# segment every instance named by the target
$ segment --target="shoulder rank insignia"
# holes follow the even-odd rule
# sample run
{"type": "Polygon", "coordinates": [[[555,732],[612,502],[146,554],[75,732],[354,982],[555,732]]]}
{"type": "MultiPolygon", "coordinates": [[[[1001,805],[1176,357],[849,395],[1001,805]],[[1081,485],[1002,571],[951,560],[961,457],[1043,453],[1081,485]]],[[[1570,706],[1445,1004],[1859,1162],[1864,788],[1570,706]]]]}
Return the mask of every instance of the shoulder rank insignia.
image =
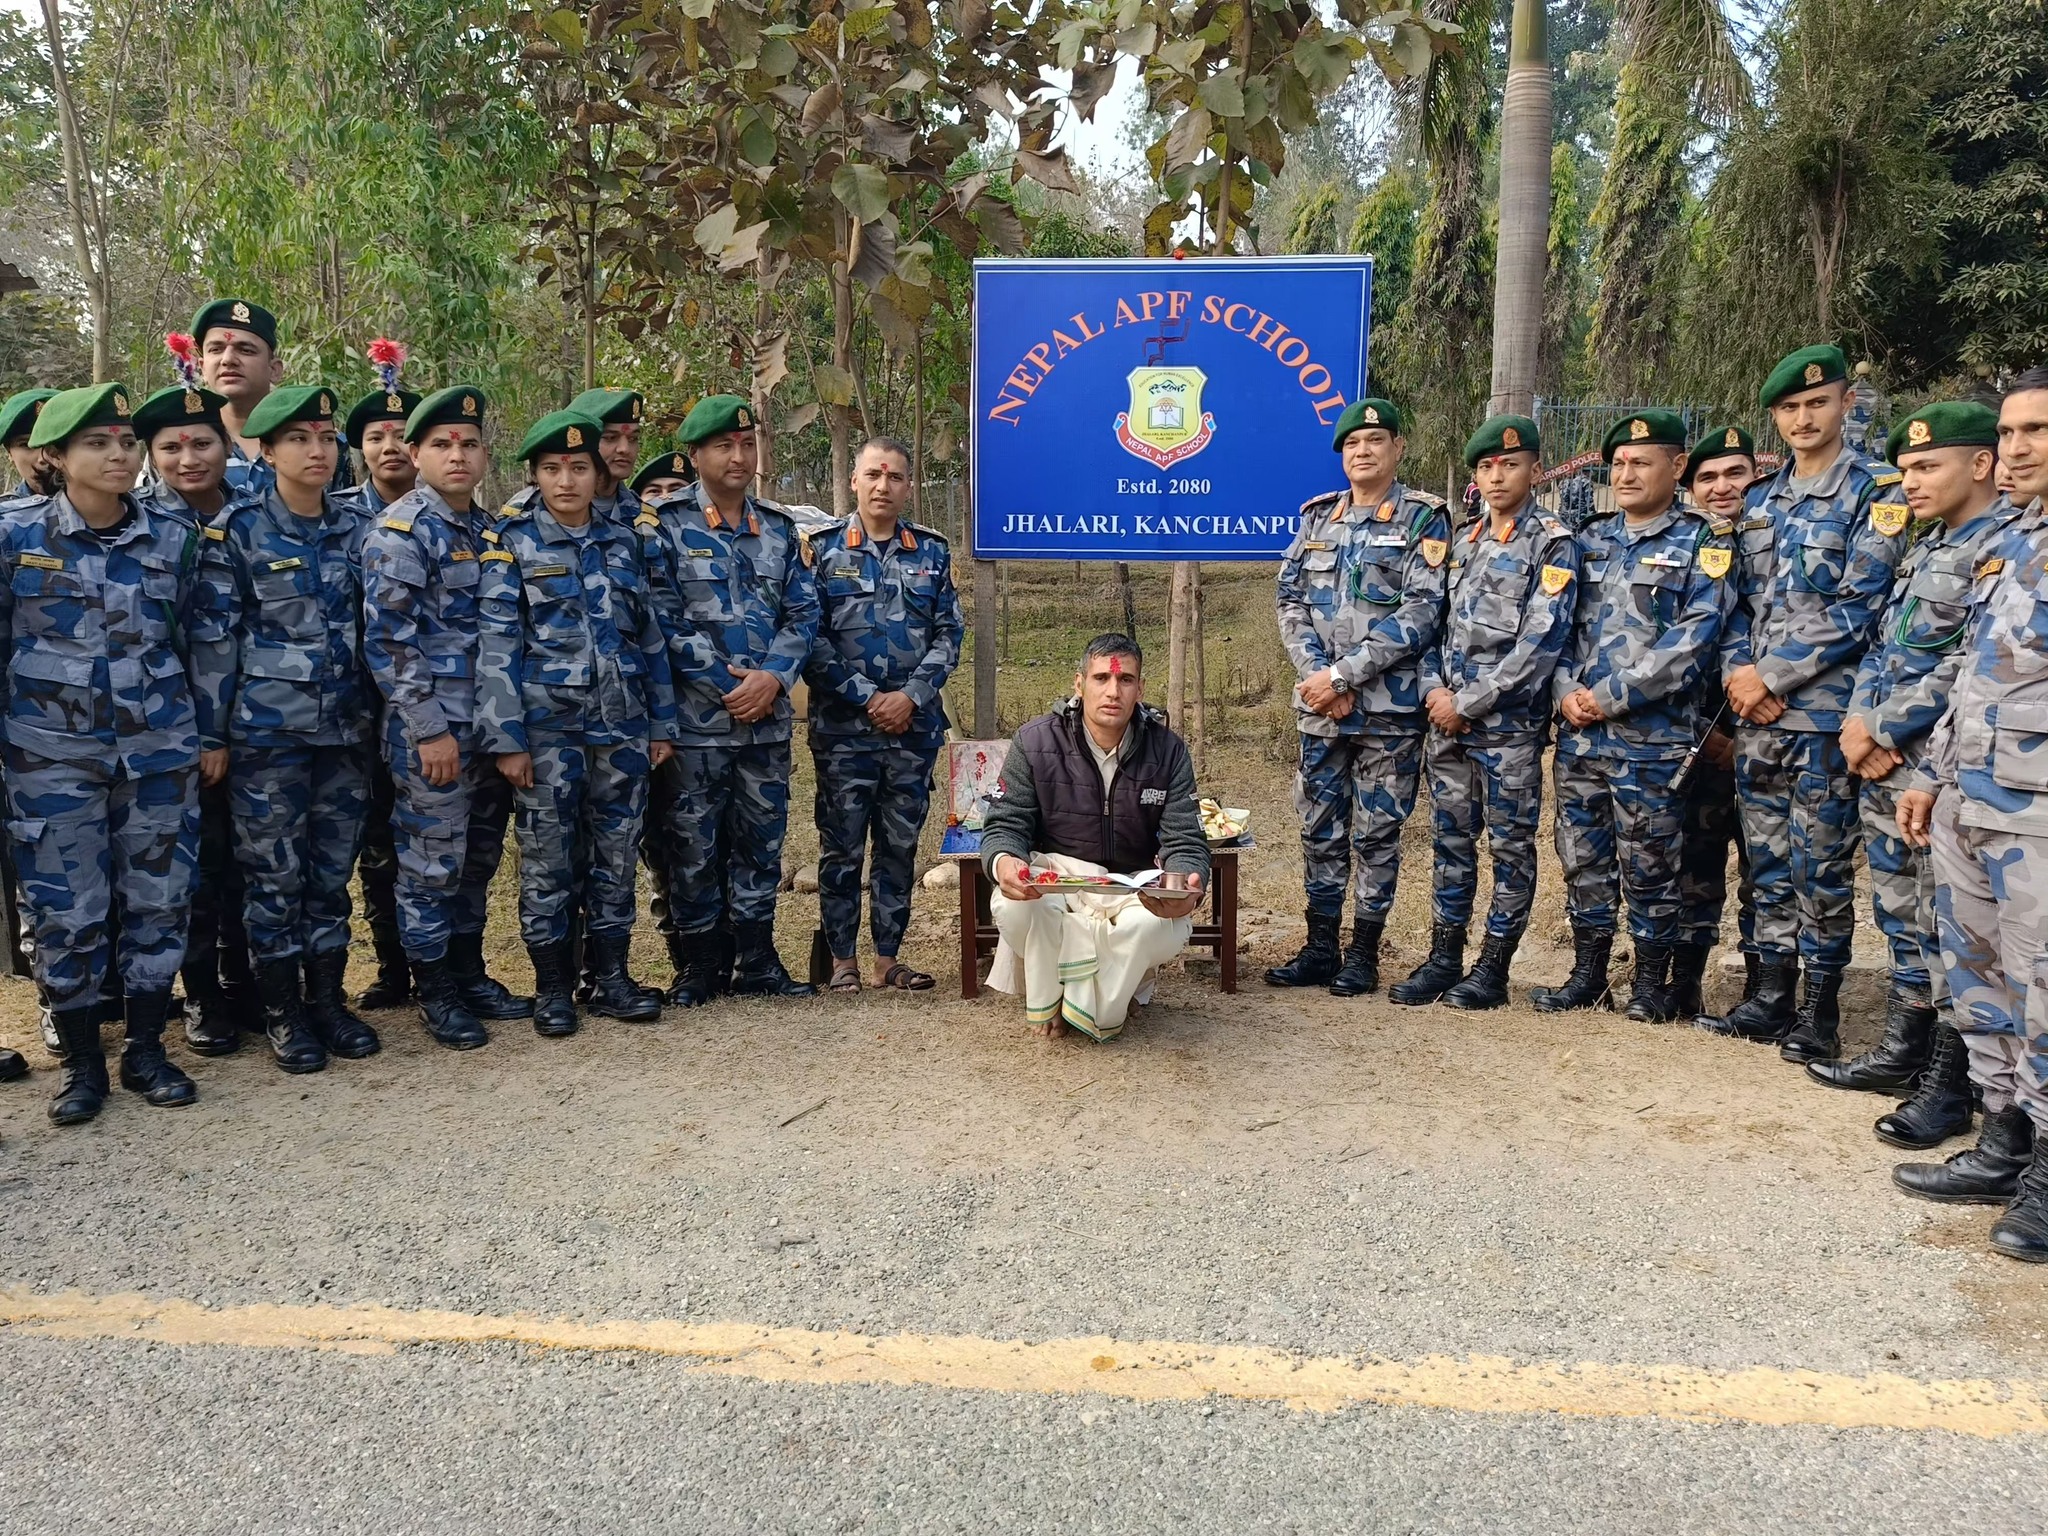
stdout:
{"type": "Polygon", "coordinates": [[[300,557],[294,556],[270,562],[265,567],[266,572],[273,573],[304,569],[305,561],[300,557]]]}
{"type": "Polygon", "coordinates": [[[393,517],[388,517],[382,520],[382,526],[390,530],[402,533],[410,533],[414,526],[411,520],[393,517]]]}
{"type": "Polygon", "coordinates": [[[506,519],[518,515],[523,509],[515,503],[507,503],[500,506],[496,515],[500,519],[506,519]]]}
{"type": "Polygon", "coordinates": [[[224,542],[227,538],[226,529],[209,525],[201,529],[202,536],[206,538],[224,542]]]}
{"type": "Polygon", "coordinates": [[[62,558],[34,552],[26,552],[19,556],[19,563],[26,567],[47,570],[64,570],[67,564],[62,558]]]}
{"type": "Polygon", "coordinates": [[[1699,568],[1713,579],[1719,580],[1726,575],[1732,566],[1733,551],[1727,547],[1710,545],[1700,549],[1698,559],[1699,568]]]}
{"type": "Polygon", "coordinates": [[[1903,476],[1902,471],[1895,469],[1887,469],[1873,475],[1873,484],[1878,487],[1887,487],[1901,483],[1903,476]]]}
{"type": "Polygon", "coordinates": [[[1992,557],[1980,563],[1973,574],[1973,580],[1981,580],[1997,574],[2005,568],[2005,562],[2002,557],[1992,557]]]}
{"type": "Polygon", "coordinates": [[[800,557],[803,564],[807,569],[815,565],[815,555],[809,535],[805,533],[799,533],[798,540],[800,557]]]}
{"type": "Polygon", "coordinates": [[[1300,505],[1298,512],[1302,516],[1308,513],[1313,509],[1334,501],[1347,492],[1327,492],[1313,496],[1300,505]]]}
{"type": "Polygon", "coordinates": [[[1420,541],[1419,548],[1427,564],[1432,568],[1438,568],[1443,564],[1448,552],[1448,541],[1441,539],[1426,539],[1420,541]]]}
{"type": "Polygon", "coordinates": [[[1381,501],[1375,513],[1375,521],[1386,522],[1393,520],[1395,505],[1392,499],[1381,501]]]}
{"type": "Polygon", "coordinates": [[[1567,525],[1555,518],[1547,515],[1543,515],[1541,521],[1543,528],[1553,538],[1570,536],[1571,530],[1567,525]]]}
{"type": "Polygon", "coordinates": [[[1897,535],[1905,530],[1911,520],[1910,510],[1906,504],[1893,502],[1873,502],[1871,509],[1871,521],[1878,531],[1888,537],[1897,535]]]}
{"type": "Polygon", "coordinates": [[[1705,520],[1711,534],[1715,536],[1728,536],[1735,532],[1736,526],[1733,520],[1714,512],[1702,510],[1701,514],[1705,520]]]}
{"type": "Polygon", "coordinates": [[[1572,580],[1574,574],[1569,568],[1546,564],[1540,571],[1540,585],[1545,594],[1552,596],[1562,593],[1572,580]]]}
{"type": "Polygon", "coordinates": [[[659,518],[652,510],[641,513],[634,520],[634,527],[650,530],[659,528],[659,518]]]}
{"type": "Polygon", "coordinates": [[[487,543],[497,545],[500,541],[500,535],[494,530],[486,528],[479,530],[479,537],[487,543]]]}

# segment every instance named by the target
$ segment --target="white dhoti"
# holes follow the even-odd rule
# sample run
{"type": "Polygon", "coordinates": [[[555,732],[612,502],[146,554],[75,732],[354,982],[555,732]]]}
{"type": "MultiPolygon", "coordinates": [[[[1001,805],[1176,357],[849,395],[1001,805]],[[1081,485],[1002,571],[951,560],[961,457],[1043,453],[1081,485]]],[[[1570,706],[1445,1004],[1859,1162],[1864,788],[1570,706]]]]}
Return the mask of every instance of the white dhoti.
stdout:
{"type": "MultiPolygon", "coordinates": [[[[1185,949],[1193,927],[1193,916],[1167,920],[1146,910],[1133,893],[1054,892],[1029,901],[1012,901],[998,890],[991,895],[990,908],[1000,939],[987,984],[995,990],[1024,995],[1028,1019],[1034,1026],[1060,1020],[1097,1040],[1109,1040],[1121,1031],[1135,996],[1148,985],[1151,973],[1185,949]]],[[[1067,875],[1102,874],[1100,865],[1052,854],[1033,854],[1033,869],[1050,868],[1067,875]]]]}

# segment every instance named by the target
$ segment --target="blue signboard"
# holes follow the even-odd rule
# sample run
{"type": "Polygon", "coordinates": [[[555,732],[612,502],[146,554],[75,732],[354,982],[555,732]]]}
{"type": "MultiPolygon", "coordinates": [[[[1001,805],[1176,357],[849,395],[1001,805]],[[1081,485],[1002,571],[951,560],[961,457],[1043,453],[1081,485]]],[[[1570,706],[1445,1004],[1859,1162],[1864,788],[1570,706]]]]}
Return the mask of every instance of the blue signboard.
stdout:
{"type": "Polygon", "coordinates": [[[1330,434],[1345,406],[1363,394],[1371,273],[1367,257],[1278,257],[1171,260],[1000,260],[975,262],[972,457],[975,556],[989,559],[1277,560],[1292,538],[1302,502],[1345,484],[1330,434]]]}

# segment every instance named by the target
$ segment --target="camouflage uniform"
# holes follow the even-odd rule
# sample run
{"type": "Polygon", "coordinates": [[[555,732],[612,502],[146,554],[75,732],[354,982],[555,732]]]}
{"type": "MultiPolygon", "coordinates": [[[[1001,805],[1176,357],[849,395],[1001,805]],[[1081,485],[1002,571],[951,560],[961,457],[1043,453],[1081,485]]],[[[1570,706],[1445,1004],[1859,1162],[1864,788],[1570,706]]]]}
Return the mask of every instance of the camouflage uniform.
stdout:
{"type": "MultiPolygon", "coordinates": [[[[357,865],[365,911],[374,932],[381,925],[391,932],[396,932],[396,854],[393,832],[395,793],[389,765],[372,743],[364,820],[357,865]]],[[[335,504],[354,507],[366,527],[383,515],[389,504],[377,493],[373,482],[366,477],[360,484],[334,496],[335,504]]]]}
{"type": "Polygon", "coordinates": [[[1526,927],[1536,884],[1535,838],[1541,803],[1540,761],[1551,711],[1551,676],[1569,641],[1577,592],[1578,543],[1565,525],[1541,511],[1532,498],[1497,535],[1484,515],[1452,543],[1447,614],[1442,642],[1423,656],[1419,686],[1424,699],[1437,687],[1450,689],[1470,730],[1455,736],[1431,729],[1424,749],[1430,784],[1435,859],[1434,915],[1438,925],[1461,930],[1469,921],[1477,887],[1477,837],[1483,821],[1488,833],[1495,881],[1486,933],[1494,939],[1517,941],[1526,927]]]}
{"type": "Polygon", "coordinates": [[[1838,976],[1848,962],[1853,932],[1854,858],[1858,841],[1857,784],[1842,756],[1838,736],[1851,700],[1856,665],[1875,634],[1901,556],[1909,514],[1896,492],[1900,473],[1845,449],[1810,486],[1794,488],[1792,463],[1751,488],[1738,534],[1740,597],[1722,662],[1728,673],[1751,663],[1786,710],[1771,726],[1741,725],[1737,732],[1737,793],[1757,896],[1756,945],[1766,956],[1800,957],[1811,975],[1838,976]]]}
{"type": "Polygon", "coordinates": [[[1330,667],[1347,686],[1354,706],[1341,720],[1315,713],[1294,696],[1300,747],[1294,806],[1301,823],[1306,895],[1312,913],[1339,915],[1356,869],[1355,916],[1383,922],[1391,908],[1397,879],[1402,828],[1415,807],[1425,726],[1419,670],[1442,632],[1451,523],[1443,500],[1396,482],[1377,507],[1353,506],[1349,489],[1312,499],[1301,508],[1300,527],[1279,568],[1278,608],[1281,636],[1300,679],[1330,667]]]}
{"type": "Polygon", "coordinates": [[[1911,784],[1930,735],[1947,709],[1950,690],[1965,658],[1963,643],[1973,612],[1972,593],[1979,564],[2019,514],[2002,496],[1982,514],[1951,531],[1938,523],[1921,525],[1914,545],[1901,563],[1879,638],[1859,668],[1849,708],[1879,745],[1900,752],[1905,761],[1882,781],[1861,781],[1861,816],[1875,917],[1890,949],[1892,980],[1903,996],[1919,1004],[1945,1001],[1934,911],[1934,876],[1928,852],[1910,846],[1899,834],[1895,818],[1899,798],[1911,784]]]}
{"type": "Polygon", "coordinates": [[[676,796],[665,819],[671,854],[668,897],[674,931],[685,938],[710,933],[724,916],[735,922],[772,922],[780,877],[781,850],[787,820],[793,710],[789,695],[808,659],[819,628],[816,586],[790,517],[775,504],[749,498],[731,525],[695,486],[653,509],[656,525],[650,532],[652,573],[667,635],[677,704],[676,796]],[[720,700],[738,683],[732,665],[770,672],[783,684],[770,715],[751,724],[734,721],[720,700]]]}
{"type": "Polygon", "coordinates": [[[1639,943],[1670,947],[1680,940],[1680,866],[1686,803],[1673,786],[1679,767],[1699,734],[1699,681],[1712,664],[1735,593],[1731,529],[1680,503],[1636,525],[1619,511],[1583,530],[1582,590],[1569,648],[1552,678],[1552,695],[1559,703],[1578,688],[1589,688],[1607,719],[1587,728],[1560,725],[1553,773],[1557,805],[1555,835],[1573,925],[1609,935],[1617,928],[1617,896],[1626,893],[1630,935],[1639,943]]]}
{"type": "Polygon", "coordinates": [[[259,964],[331,953],[348,948],[351,877],[365,814],[373,697],[360,660],[362,518],[355,504],[332,496],[319,519],[300,518],[272,492],[260,503],[235,504],[205,533],[199,610],[194,625],[194,666],[202,747],[231,749],[229,781],[237,858],[246,880],[245,923],[259,964]]]}
{"type": "Polygon", "coordinates": [[[0,687],[10,819],[8,831],[35,927],[37,979],[52,1010],[75,1009],[100,995],[112,952],[122,985],[129,995],[168,993],[184,953],[187,904],[196,868],[198,735],[183,649],[193,616],[199,537],[191,527],[128,496],[128,519],[106,539],[92,532],[63,494],[16,503],[0,522],[0,634],[8,647],[0,687]]]}
{"type": "Polygon", "coordinates": [[[394,821],[400,930],[408,955],[414,962],[443,960],[453,937],[480,935],[486,926],[486,891],[501,860],[512,789],[478,745],[473,725],[478,637],[479,554],[485,548],[482,511],[457,512],[435,491],[423,484],[394,503],[366,530],[363,541],[364,658],[385,702],[381,745],[397,791],[394,821]],[[432,785],[420,774],[416,746],[451,732],[460,753],[460,772],[449,785],[432,785]]]}
{"type": "Polygon", "coordinates": [[[579,907],[592,934],[629,934],[635,919],[637,840],[646,805],[649,738],[668,739],[675,719],[666,642],[656,615],[643,550],[643,530],[594,516],[585,530],[567,530],[535,497],[525,508],[509,507],[488,533],[482,563],[476,738],[481,751],[493,757],[531,753],[534,785],[515,790],[521,861],[521,936],[530,947],[566,942],[579,907]]]}
{"type": "Polygon", "coordinates": [[[877,545],[857,516],[810,541],[822,617],[809,665],[810,739],[816,773],[815,815],[820,839],[819,884],[821,921],[833,955],[844,958],[856,954],[864,855],[872,841],[871,932],[877,955],[896,956],[908,921],[916,851],[928,809],[934,763],[948,724],[941,690],[959,662],[963,622],[946,540],[928,528],[900,522],[893,538],[877,545]],[[865,713],[868,702],[880,692],[904,692],[917,706],[907,731],[892,735],[877,729],[865,713]]]}
{"type": "MultiPolygon", "coordinates": [[[[230,433],[227,440],[228,457],[223,484],[231,498],[260,501],[274,491],[276,482],[275,470],[264,458],[249,458],[238,438],[230,433]]],[[[326,490],[336,495],[353,490],[356,484],[347,439],[338,434],[337,464],[326,490]]]]}

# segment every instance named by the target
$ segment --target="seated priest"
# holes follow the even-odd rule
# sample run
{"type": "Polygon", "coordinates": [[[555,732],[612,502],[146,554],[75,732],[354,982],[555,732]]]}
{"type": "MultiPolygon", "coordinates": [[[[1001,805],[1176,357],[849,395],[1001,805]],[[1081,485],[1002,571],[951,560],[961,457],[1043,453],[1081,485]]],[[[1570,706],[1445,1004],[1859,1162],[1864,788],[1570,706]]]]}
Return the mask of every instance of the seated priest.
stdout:
{"type": "Polygon", "coordinates": [[[1089,643],[1074,683],[1075,696],[1019,729],[984,818],[980,857],[999,888],[990,901],[1001,940],[988,984],[999,991],[1022,991],[1033,1032],[1054,1038],[1071,1026],[1099,1042],[1116,1037],[1152,971],[1184,949],[1212,862],[1200,819],[1192,759],[1162,713],[1142,704],[1141,649],[1127,635],[1105,634],[1089,643]],[[1148,885],[1106,884],[1104,891],[1045,888],[1053,879],[1149,872],[1158,872],[1148,885]]]}

